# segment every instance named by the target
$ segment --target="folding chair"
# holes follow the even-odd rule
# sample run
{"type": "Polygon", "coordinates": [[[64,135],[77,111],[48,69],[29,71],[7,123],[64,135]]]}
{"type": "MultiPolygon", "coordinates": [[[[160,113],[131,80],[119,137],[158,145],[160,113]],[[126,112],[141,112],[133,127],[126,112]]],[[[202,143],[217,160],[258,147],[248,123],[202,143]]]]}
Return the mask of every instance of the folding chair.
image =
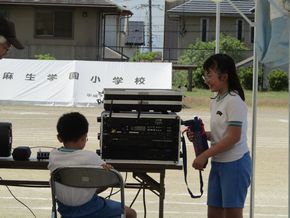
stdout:
{"type": "Polygon", "coordinates": [[[121,218],[125,218],[125,207],[124,186],[124,182],[122,177],[120,173],[114,169],[106,170],[101,167],[84,167],[65,167],[59,168],[55,170],[51,173],[51,179],[50,177],[52,200],[52,209],[51,218],[57,218],[56,201],[55,184],[56,182],[67,186],[81,188],[91,188],[112,187],[116,187],[120,188],[120,194],[122,211],[121,218]]]}

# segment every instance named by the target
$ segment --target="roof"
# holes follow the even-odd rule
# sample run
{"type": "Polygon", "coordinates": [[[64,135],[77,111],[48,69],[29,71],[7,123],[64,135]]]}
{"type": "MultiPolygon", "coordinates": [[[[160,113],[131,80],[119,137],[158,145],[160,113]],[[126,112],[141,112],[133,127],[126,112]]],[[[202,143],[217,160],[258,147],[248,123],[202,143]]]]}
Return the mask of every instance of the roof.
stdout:
{"type": "Polygon", "coordinates": [[[6,4],[7,5],[26,5],[47,6],[56,6],[77,7],[86,7],[103,8],[112,9],[125,14],[128,15],[132,15],[133,13],[129,10],[124,7],[118,5],[114,3],[110,0],[0,0],[0,5],[6,4]]]}
{"type": "MultiPolygon", "coordinates": [[[[169,14],[174,14],[179,15],[183,14],[188,16],[189,14],[193,16],[200,14],[215,14],[216,12],[216,4],[214,1],[210,0],[190,0],[169,10],[168,11],[169,14]]],[[[231,0],[234,5],[242,12],[246,15],[252,15],[254,14],[250,11],[255,5],[254,0],[231,0]]],[[[223,14],[233,15],[234,14],[238,14],[238,13],[232,6],[228,1],[222,1],[220,4],[220,13],[223,14]]]]}

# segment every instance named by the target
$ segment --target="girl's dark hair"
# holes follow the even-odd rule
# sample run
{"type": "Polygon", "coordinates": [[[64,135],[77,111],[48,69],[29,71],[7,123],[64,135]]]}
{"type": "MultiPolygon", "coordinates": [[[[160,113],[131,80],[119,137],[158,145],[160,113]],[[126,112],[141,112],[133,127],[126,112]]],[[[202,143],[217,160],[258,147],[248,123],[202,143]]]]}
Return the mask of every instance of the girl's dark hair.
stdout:
{"type": "Polygon", "coordinates": [[[62,140],[64,142],[70,142],[79,140],[81,137],[88,133],[88,128],[89,124],[87,120],[84,115],[83,115],[78,112],[72,112],[64,114],[59,118],[59,119],[57,123],[57,129],[58,135],[62,140]]]}
{"type": "Polygon", "coordinates": [[[226,54],[215,54],[211,56],[203,63],[203,68],[205,71],[209,71],[209,69],[213,68],[217,70],[219,74],[228,74],[228,84],[229,92],[238,92],[239,95],[244,102],[245,100],[245,96],[238,76],[237,71],[234,60],[228,55],[226,54]]]}

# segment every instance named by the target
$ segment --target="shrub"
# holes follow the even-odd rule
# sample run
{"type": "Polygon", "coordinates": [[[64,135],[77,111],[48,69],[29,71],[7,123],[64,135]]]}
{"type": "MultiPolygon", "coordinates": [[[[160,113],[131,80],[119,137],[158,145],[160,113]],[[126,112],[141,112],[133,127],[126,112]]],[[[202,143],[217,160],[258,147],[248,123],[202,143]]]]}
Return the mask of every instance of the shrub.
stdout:
{"type": "Polygon", "coordinates": [[[193,86],[197,88],[207,89],[208,87],[205,82],[203,78],[202,79],[203,73],[203,69],[201,67],[197,68],[193,73],[193,77],[192,78],[193,82],[193,86]]]}
{"type": "Polygon", "coordinates": [[[172,85],[177,88],[179,88],[186,87],[187,85],[187,76],[188,74],[184,71],[174,71],[173,74],[173,78],[172,85]]]}
{"type": "MultiPolygon", "coordinates": [[[[188,85],[188,72],[186,71],[175,71],[173,74],[173,80],[172,84],[173,86],[178,88],[187,87],[188,85]]],[[[205,83],[202,77],[203,73],[202,69],[200,67],[192,72],[192,86],[196,88],[198,88],[207,89],[208,87],[205,83]]]]}
{"type": "MultiPolygon", "coordinates": [[[[252,90],[253,80],[253,68],[251,67],[242,67],[240,68],[239,69],[239,76],[241,83],[243,87],[244,88],[248,90],[252,90]]],[[[262,87],[262,81],[263,83],[262,77],[262,73],[263,72],[259,71],[258,76],[258,87],[262,87]]]]}
{"type": "Polygon", "coordinates": [[[268,77],[269,81],[270,89],[274,91],[283,91],[288,90],[288,77],[287,73],[279,69],[278,69],[271,71],[271,72],[268,77]]]}
{"type": "Polygon", "coordinates": [[[39,54],[35,55],[35,58],[39,60],[55,60],[55,57],[54,57],[48,53],[46,54],[39,54]]]}
{"type": "Polygon", "coordinates": [[[137,50],[133,57],[131,59],[132,62],[152,62],[158,58],[158,53],[156,52],[147,52],[141,53],[140,50],[137,50]]]}

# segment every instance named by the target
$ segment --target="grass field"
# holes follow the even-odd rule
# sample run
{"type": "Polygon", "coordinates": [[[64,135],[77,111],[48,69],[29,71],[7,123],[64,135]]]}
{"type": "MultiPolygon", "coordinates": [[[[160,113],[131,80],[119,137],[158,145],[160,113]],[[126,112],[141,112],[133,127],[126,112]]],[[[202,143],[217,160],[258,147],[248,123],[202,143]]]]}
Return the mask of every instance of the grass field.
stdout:
{"type": "MultiPolygon", "coordinates": [[[[272,92],[274,91],[260,92],[260,90],[257,94],[257,105],[260,107],[274,107],[283,108],[288,106],[288,92],[272,92]]],[[[191,91],[193,92],[183,91],[184,98],[183,102],[184,106],[188,108],[197,107],[201,107],[208,106],[210,99],[210,98],[213,94],[210,90],[202,89],[195,89],[195,88],[191,91]]],[[[245,94],[246,98],[246,102],[250,107],[252,104],[252,98],[253,92],[246,89],[245,94]]]]}

